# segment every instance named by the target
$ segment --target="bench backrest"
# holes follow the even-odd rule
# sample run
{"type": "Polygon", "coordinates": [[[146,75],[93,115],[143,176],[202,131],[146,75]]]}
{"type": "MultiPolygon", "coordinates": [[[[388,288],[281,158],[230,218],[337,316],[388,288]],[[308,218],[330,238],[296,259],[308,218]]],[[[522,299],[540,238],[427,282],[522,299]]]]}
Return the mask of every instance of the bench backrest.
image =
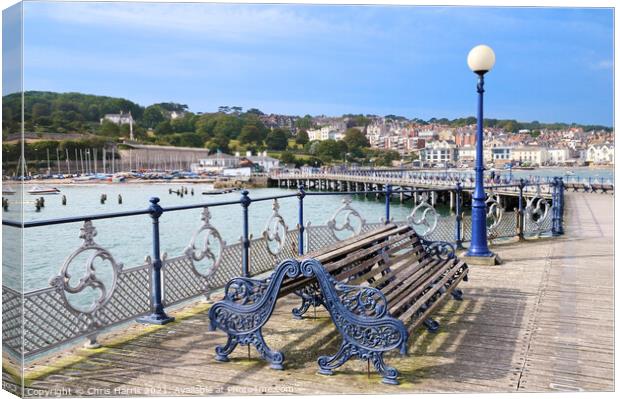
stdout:
{"type": "MultiPolygon", "coordinates": [[[[418,236],[410,226],[397,226],[393,224],[389,224],[371,232],[351,238],[298,258],[298,259],[313,258],[320,262],[335,279],[342,282],[352,282],[357,280],[371,269],[379,268],[379,273],[389,269],[390,265],[406,257],[411,261],[419,260],[426,256],[418,236]]],[[[291,293],[310,283],[314,279],[304,278],[287,280],[283,285],[281,291],[281,296],[291,293]]]]}

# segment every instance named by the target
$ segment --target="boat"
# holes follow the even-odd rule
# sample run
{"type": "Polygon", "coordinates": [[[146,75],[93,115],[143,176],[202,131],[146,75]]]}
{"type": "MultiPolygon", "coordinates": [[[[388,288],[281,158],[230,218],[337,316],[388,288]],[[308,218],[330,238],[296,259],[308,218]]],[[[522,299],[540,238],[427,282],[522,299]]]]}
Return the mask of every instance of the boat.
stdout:
{"type": "Polygon", "coordinates": [[[91,182],[97,180],[99,180],[94,176],[80,176],[73,178],[72,182],[73,181],[75,183],[80,183],[91,182]]]}
{"type": "Polygon", "coordinates": [[[16,194],[16,191],[12,188],[7,186],[3,186],[2,191],[2,195],[12,195],[16,194]]]}
{"type": "Polygon", "coordinates": [[[576,175],[575,174],[575,172],[571,170],[568,171],[567,172],[566,170],[565,175],[570,176],[576,175]]]}
{"type": "Polygon", "coordinates": [[[29,194],[34,195],[50,195],[59,194],[60,190],[54,187],[48,187],[36,186],[27,191],[29,194]]]}
{"type": "Polygon", "coordinates": [[[218,195],[225,194],[240,190],[240,188],[228,188],[226,189],[216,189],[204,191],[201,193],[204,195],[218,195]]]}

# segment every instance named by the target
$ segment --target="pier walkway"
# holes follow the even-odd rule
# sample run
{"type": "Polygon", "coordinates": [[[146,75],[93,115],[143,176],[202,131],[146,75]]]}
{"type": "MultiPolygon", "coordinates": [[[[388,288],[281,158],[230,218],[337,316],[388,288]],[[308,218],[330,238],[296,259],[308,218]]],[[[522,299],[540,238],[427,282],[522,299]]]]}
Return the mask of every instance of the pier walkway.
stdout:
{"type": "MultiPolygon", "coordinates": [[[[28,396],[59,392],[62,396],[113,395],[185,395],[266,393],[277,394],[455,392],[573,391],[609,391],[614,389],[613,324],[613,195],[566,192],[565,236],[558,238],[508,244],[492,247],[505,261],[501,266],[471,266],[469,282],[461,285],[465,295],[463,302],[449,300],[434,314],[442,326],[437,334],[432,334],[420,329],[411,340],[410,355],[404,358],[393,352],[386,360],[401,371],[401,386],[380,385],[377,374],[366,375],[366,362],[351,361],[331,377],[317,375],[316,359],[320,355],[334,353],[338,346],[339,336],[324,309],[310,310],[304,320],[293,320],[289,310],[299,302],[291,295],[280,302],[264,334],[270,347],[283,350],[285,357],[285,371],[273,370],[252,351],[250,361],[243,347],[232,353],[230,364],[214,361],[214,346],[225,342],[225,333],[208,331],[207,304],[202,304],[176,311],[177,321],[165,326],[134,326],[100,340],[106,347],[95,350],[78,349],[38,361],[25,370],[26,383],[32,390],[28,396]]],[[[3,376],[6,384],[12,378],[5,372],[3,376]]]]}

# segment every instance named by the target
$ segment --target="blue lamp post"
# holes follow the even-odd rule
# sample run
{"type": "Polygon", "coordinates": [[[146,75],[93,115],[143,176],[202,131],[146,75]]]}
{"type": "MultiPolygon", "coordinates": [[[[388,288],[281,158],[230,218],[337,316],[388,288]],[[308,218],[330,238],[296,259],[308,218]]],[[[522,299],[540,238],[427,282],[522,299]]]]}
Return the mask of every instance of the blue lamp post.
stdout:
{"type": "Polygon", "coordinates": [[[475,185],[472,204],[472,237],[471,244],[468,249],[467,256],[474,257],[490,257],[494,255],[488,248],[487,239],[486,210],[486,196],[484,187],[483,134],[483,104],[484,82],[484,74],[491,70],[495,62],[495,56],[493,50],[489,47],[485,45],[478,45],[471,50],[468,55],[467,60],[469,68],[478,76],[477,90],[478,94],[478,108],[476,142],[475,185]]]}

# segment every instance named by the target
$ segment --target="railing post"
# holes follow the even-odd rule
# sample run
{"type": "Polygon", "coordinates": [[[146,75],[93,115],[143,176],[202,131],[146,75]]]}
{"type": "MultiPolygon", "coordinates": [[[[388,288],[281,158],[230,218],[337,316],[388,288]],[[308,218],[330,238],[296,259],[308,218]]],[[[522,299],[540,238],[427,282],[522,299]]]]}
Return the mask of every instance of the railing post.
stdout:
{"type": "Polygon", "coordinates": [[[524,232],[525,228],[524,223],[525,219],[524,214],[524,200],[523,191],[526,184],[525,180],[522,177],[519,181],[518,190],[519,188],[518,207],[517,214],[518,216],[517,233],[519,241],[524,241],[524,232]]]}
{"type": "Polygon", "coordinates": [[[385,224],[391,223],[390,222],[390,202],[392,190],[392,185],[390,184],[386,184],[385,187],[385,216],[386,214],[385,224]]]}
{"type": "Polygon", "coordinates": [[[302,184],[299,189],[297,196],[299,201],[298,228],[298,254],[303,256],[304,252],[304,230],[305,232],[303,213],[303,201],[305,196],[304,185],[302,184]]]}
{"type": "Polygon", "coordinates": [[[560,235],[559,228],[559,212],[560,208],[559,207],[558,182],[557,177],[554,177],[553,183],[551,183],[553,188],[552,195],[552,236],[556,236],[560,235]]]}
{"type": "Polygon", "coordinates": [[[151,296],[152,314],[138,318],[137,321],[141,323],[154,324],[162,325],[174,321],[174,317],[166,315],[162,301],[161,273],[162,263],[160,252],[159,218],[163,214],[163,210],[159,204],[160,199],[154,196],[150,200],[149,212],[152,219],[152,250],[151,285],[151,296]]]}
{"type": "Polygon", "coordinates": [[[462,186],[460,182],[457,182],[456,185],[455,203],[456,221],[456,249],[463,249],[462,240],[462,219],[461,204],[462,186]]]}
{"type": "Polygon", "coordinates": [[[249,277],[249,250],[250,246],[249,231],[249,226],[248,209],[252,201],[249,196],[249,192],[247,190],[243,190],[241,193],[242,196],[240,201],[243,211],[243,231],[242,244],[243,248],[242,253],[242,277],[249,277]]]}
{"type": "Polygon", "coordinates": [[[559,202],[558,229],[558,233],[561,235],[565,234],[564,233],[563,227],[564,205],[564,185],[563,178],[559,176],[558,181],[558,192],[559,202]]]}

